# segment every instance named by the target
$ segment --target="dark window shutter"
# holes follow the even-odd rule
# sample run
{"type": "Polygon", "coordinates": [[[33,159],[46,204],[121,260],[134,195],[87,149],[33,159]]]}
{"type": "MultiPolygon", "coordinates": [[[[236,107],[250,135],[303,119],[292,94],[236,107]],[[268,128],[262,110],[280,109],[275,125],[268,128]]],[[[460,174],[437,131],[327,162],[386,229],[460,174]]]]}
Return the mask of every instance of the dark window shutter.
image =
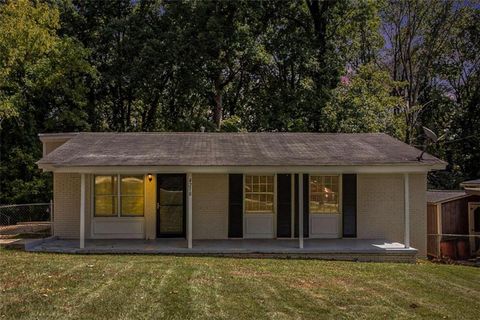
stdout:
{"type": "Polygon", "coordinates": [[[357,221],[356,223],[357,215],[357,178],[356,174],[344,174],[342,177],[342,194],[343,224],[343,237],[357,237],[357,221]]]}
{"type": "MultiPolygon", "coordinates": [[[[309,236],[309,175],[304,173],[303,178],[303,195],[304,209],[303,207],[304,215],[303,221],[304,227],[303,225],[304,233],[304,238],[309,236]]],[[[295,237],[298,237],[299,233],[299,211],[298,207],[299,191],[298,187],[299,183],[298,174],[295,174],[295,237]]]]}
{"type": "Polygon", "coordinates": [[[277,177],[277,237],[291,237],[291,174],[278,174],[277,177]]]}
{"type": "Polygon", "coordinates": [[[243,174],[229,174],[229,201],[228,224],[228,236],[231,238],[239,238],[243,237],[243,174]]]}
{"type": "Polygon", "coordinates": [[[295,174],[294,177],[294,194],[295,210],[294,208],[295,215],[294,219],[295,227],[295,234],[294,236],[298,238],[299,234],[299,212],[298,203],[299,193],[298,182],[299,184],[298,174],[295,174]]]}

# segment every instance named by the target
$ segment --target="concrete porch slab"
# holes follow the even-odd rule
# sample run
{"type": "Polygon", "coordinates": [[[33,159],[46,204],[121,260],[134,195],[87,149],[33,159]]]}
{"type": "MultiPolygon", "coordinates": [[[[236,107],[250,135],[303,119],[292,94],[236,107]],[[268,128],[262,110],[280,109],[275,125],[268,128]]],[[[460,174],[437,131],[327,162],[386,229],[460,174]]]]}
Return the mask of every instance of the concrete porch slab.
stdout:
{"type": "Polygon", "coordinates": [[[159,254],[237,256],[311,258],[370,261],[398,261],[411,262],[415,260],[417,250],[413,248],[404,248],[403,244],[384,240],[336,239],[304,239],[304,249],[298,248],[298,240],[292,239],[266,239],[258,240],[248,239],[210,240],[193,240],[193,248],[189,249],[185,239],[158,239],[154,240],[86,240],[85,249],[79,249],[79,240],[54,240],[26,249],[29,251],[44,252],[92,254],[98,253],[131,254],[159,254]]]}

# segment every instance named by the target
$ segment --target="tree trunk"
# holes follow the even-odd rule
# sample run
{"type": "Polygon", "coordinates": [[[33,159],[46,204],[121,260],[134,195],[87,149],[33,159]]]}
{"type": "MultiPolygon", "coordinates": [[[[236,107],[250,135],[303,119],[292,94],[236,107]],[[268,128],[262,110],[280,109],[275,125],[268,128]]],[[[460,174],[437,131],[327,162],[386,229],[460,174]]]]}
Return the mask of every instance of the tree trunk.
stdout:
{"type": "Polygon", "coordinates": [[[215,106],[213,112],[213,118],[215,125],[217,129],[220,129],[222,118],[223,111],[222,98],[222,90],[217,84],[215,87],[215,94],[214,98],[215,102],[215,106]]]}

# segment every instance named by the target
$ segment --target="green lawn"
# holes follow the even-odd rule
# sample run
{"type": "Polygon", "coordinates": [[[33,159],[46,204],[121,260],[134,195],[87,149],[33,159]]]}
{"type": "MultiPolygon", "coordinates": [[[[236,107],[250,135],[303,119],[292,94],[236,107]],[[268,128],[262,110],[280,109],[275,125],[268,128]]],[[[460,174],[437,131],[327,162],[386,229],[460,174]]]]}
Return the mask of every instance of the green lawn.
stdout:
{"type": "Polygon", "coordinates": [[[478,319],[480,314],[480,268],[433,264],[428,262],[413,264],[337,262],[310,260],[248,259],[138,255],[70,255],[25,253],[20,251],[0,250],[0,319],[133,319],[150,319],[154,318],[177,319],[200,318],[243,319],[295,319],[344,318],[348,319],[371,318],[423,318],[478,319]]]}

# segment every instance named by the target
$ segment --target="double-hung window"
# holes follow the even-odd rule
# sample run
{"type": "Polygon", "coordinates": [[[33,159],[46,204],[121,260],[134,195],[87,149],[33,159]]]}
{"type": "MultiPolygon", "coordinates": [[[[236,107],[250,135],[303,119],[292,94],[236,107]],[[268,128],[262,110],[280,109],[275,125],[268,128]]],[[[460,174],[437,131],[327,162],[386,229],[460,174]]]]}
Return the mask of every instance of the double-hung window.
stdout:
{"type": "Polygon", "coordinates": [[[245,175],[245,213],[274,213],[274,175],[245,175]]]}
{"type": "Polygon", "coordinates": [[[309,212],[312,214],[320,214],[339,213],[339,176],[327,175],[311,175],[309,185],[310,189],[309,204],[309,212]]]}
{"type": "Polygon", "coordinates": [[[96,175],[94,178],[94,217],[139,217],[144,216],[144,176],[140,175],[96,175]]]}

